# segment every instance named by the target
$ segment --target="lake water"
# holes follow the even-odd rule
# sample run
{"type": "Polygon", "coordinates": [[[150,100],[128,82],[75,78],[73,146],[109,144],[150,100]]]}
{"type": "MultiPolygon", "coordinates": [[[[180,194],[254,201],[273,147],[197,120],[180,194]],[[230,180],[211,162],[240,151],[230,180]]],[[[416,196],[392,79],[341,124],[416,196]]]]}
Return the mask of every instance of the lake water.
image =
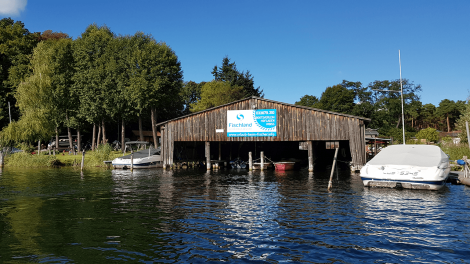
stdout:
{"type": "Polygon", "coordinates": [[[215,173],[196,170],[164,171],[160,169],[127,171],[107,170],[88,170],[83,173],[69,168],[55,169],[14,170],[6,168],[0,173],[0,263],[199,263],[223,261],[233,263],[279,263],[283,262],[302,263],[403,263],[408,262],[431,263],[470,263],[470,188],[462,185],[449,185],[438,191],[382,189],[364,188],[359,176],[343,170],[334,180],[332,192],[327,191],[329,172],[321,171],[310,174],[305,170],[283,173],[273,171],[249,173],[245,170],[221,170],[215,173]]]}

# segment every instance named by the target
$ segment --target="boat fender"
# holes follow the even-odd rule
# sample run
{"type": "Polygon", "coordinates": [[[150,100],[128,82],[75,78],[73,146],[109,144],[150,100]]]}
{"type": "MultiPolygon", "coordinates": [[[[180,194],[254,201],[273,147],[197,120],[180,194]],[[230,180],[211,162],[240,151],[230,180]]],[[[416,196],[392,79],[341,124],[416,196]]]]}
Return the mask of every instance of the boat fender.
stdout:
{"type": "Polygon", "coordinates": [[[460,159],[458,161],[457,159],[457,164],[460,165],[465,165],[465,161],[460,159]]]}

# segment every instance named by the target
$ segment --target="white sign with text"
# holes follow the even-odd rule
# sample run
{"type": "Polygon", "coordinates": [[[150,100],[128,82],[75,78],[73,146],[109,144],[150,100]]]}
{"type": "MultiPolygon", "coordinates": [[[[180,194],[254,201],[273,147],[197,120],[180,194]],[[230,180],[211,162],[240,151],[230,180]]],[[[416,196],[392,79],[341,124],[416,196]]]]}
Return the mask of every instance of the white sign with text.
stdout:
{"type": "Polygon", "coordinates": [[[272,137],[277,136],[277,132],[276,128],[277,124],[277,113],[276,109],[261,109],[257,110],[227,110],[227,137],[272,137]]]}

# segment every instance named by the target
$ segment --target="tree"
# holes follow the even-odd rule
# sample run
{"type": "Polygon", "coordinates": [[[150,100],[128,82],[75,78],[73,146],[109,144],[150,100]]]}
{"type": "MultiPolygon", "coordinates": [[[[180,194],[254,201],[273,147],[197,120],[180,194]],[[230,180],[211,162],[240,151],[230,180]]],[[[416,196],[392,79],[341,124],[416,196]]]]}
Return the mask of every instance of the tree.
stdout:
{"type": "Polygon", "coordinates": [[[439,107],[437,109],[437,114],[440,116],[445,116],[446,121],[447,125],[447,132],[451,132],[450,117],[453,116],[457,109],[456,106],[455,102],[453,100],[445,99],[439,103],[439,107]]]}
{"type": "MultiPolygon", "coordinates": [[[[10,18],[4,18],[0,20],[0,85],[2,88],[0,91],[0,107],[3,108],[0,114],[8,114],[8,101],[12,107],[12,113],[13,119],[17,118],[19,113],[15,107],[15,102],[14,94],[18,86],[25,77],[31,73],[29,66],[32,53],[34,48],[38,42],[38,34],[29,32],[25,27],[23,23],[19,21],[15,21],[10,18]]],[[[5,116],[0,116],[0,127],[5,126],[8,122],[8,118],[2,118],[5,116]]]]}
{"type": "MultiPolygon", "coordinates": [[[[370,97],[374,106],[374,111],[371,116],[372,122],[371,126],[376,127],[383,127],[387,129],[394,124],[397,129],[401,124],[401,118],[402,114],[401,107],[402,107],[400,89],[400,80],[395,80],[391,81],[385,80],[387,81],[374,81],[368,85],[367,89],[372,93],[370,97]],[[375,91],[378,90],[395,91],[397,92],[391,92],[375,91]]],[[[406,79],[402,79],[403,87],[404,110],[407,111],[413,101],[419,101],[418,91],[419,93],[421,90],[421,85],[415,85],[414,83],[406,79]]]]}
{"type": "Polygon", "coordinates": [[[442,117],[446,119],[447,129],[448,133],[449,132],[454,128],[454,124],[464,110],[465,108],[465,101],[460,100],[456,102],[452,101],[454,100],[445,99],[440,102],[440,103],[436,113],[437,115],[442,117]]]}
{"type": "Polygon", "coordinates": [[[21,113],[21,118],[17,121],[10,123],[2,132],[2,142],[23,141],[33,141],[47,138],[52,135],[56,124],[57,117],[60,113],[57,104],[61,101],[56,99],[61,93],[60,89],[54,89],[59,79],[54,75],[55,71],[56,61],[54,57],[57,50],[52,49],[54,43],[44,42],[39,45],[35,50],[31,62],[33,74],[18,86],[16,94],[17,103],[21,113]]]}
{"type": "Polygon", "coordinates": [[[136,110],[139,115],[145,111],[150,110],[153,136],[155,144],[158,144],[157,137],[156,126],[157,110],[160,114],[169,116],[173,113],[182,111],[183,104],[180,96],[182,85],[182,74],[181,65],[174,51],[164,43],[158,43],[149,35],[138,32],[131,38],[130,54],[128,59],[129,65],[127,73],[129,77],[129,97],[136,110]]]}
{"type": "Polygon", "coordinates": [[[429,103],[424,105],[423,104],[423,109],[421,115],[426,127],[429,127],[434,126],[435,129],[437,126],[436,118],[437,120],[436,113],[436,108],[433,104],[429,103]]]}
{"type": "Polygon", "coordinates": [[[196,103],[197,101],[201,100],[201,92],[202,88],[206,82],[197,83],[192,81],[190,81],[184,83],[181,91],[181,96],[184,104],[184,108],[182,113],[183,115],[191,113],[190,109],[191,105],[196,103]]]}
{"type": "Polygon", "coordinates": [[[256,96],[260,97],[264,97],[263,91],[260,87],[254,88],[254,81],[252,76],[249,71],[245,72],[239,72],[236,66],[236,62],[230,63],[230,60],[227,56],[223,58],[222,64],[220,67],[214,66],[212,73],[214,77],[214,80],[218,81],[229,82],[233,86],[241,86],[243,89],[244,97],[256,96]]]}
{"type": "Polygon", "coordinates": [[[340,84],[331,87],[327,87],[325,91],[323,92],[321,97],[318,103],[318,108],[330,111],[344,113],[351,113],[354,106],[354,99],[355,95],[353,91],[349,90],[340,84]]]}
{"type": "Polygon", "coordinates": [[[319,100],[316,96],[310,95],[303,95],[305,96],[301,97],[299,101],[295,102],[295,105],[305,106],[315,108],[317,103],[319,102],[319,100]]]}
{"type": "Polygon", "coordinates": [[[414,128],[417,126],[417,121],[419,118],[421,114],[423,106],[421,102],[419,101],[414,101],[412,102],[411,102],[409,107],[407,110],[406,114],[411,117],[411,127],[414,128]]]}
{"type": "Polygon", "coordinates": [[[204,110],[209,108],[214,107],[232,102],[243,98],[243,88],[240,86],[233,86],[228,82],[219,81],[213,80],[213,81],[206,83],[202,86],[201,93],[201,99],[195,103],[191,104],[191,112],[196,112],[204,110]]]}
{"type": "Polygon", "coordinates": [[[53,40],[66,39],[70,39],[69,35],[65,33],[59,32],[54,32],[51,30],[47,30],[45,31],[39,35],[38,40],[40,41],[53,40]]]}
{"type": "MultiPolygon", "coordinates": [[[[109,56],[108,45],[115,36],[108,27],[104,26],[100,27],[94,24],[87,27],[85,31],[74,43],[75,73],[73,77],[72,96],[78,98],[80,106],[76,117],[93,124],[98,124],[99,129],[98,138],[101,132],[101,128],[103,128],[103,143],[106,143],[106,136],[104,122],[106,115],[107,107],[111,107],[108,95],[108,90],[112,77],[108,71],[109,56]]],[[[95,141],[95,133],[93,133],[93,148],[95,141]]]]}

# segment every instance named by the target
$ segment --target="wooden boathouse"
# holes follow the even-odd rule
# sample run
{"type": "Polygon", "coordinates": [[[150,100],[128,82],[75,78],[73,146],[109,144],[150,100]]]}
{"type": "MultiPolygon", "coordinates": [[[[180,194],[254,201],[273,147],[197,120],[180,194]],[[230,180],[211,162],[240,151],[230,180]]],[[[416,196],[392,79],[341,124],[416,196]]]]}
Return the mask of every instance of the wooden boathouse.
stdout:
{"type": "Polygon", "coordinates": [[[193,153],[192,159],[199,157],[205,157],[207,169],[211,169],[211,162],[231,159],[237,155],[243,158],[251,151],[263,150],[266,156],[281,158],[291,153],[305,159],[308,163],[309,171],[313,171],[314,161],[327,157],[330,165],[333,157],[332,146],[339,147],[342,161],[349,161],[353,169],[359,169],[366,162],[365,139],[365,123],[371,119],[274,101],[254,96],[166,121],[157,124],[161,133],[161,152],[164,169],[181,159],[181,152],[193,153]],[[256,124],[242,123],[249,119],[256,124]],[[256,129],[250,133],[249,129],[256,129]]]}

